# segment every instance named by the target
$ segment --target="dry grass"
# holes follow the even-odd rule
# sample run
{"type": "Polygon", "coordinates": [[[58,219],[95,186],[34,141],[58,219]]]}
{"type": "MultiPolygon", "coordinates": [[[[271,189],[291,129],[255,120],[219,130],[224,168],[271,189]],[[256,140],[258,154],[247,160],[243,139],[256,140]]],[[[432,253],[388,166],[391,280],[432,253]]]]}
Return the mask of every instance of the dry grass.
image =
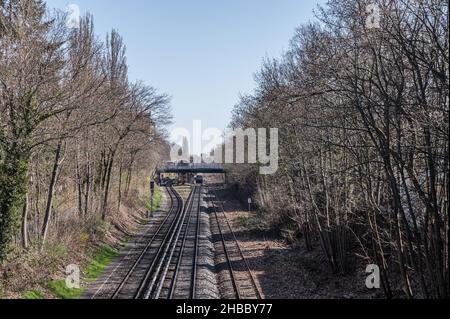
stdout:
{"type": "Polygon", "coordinates": [[[242,249],[246,257],[263,295],[269,299],[340,299],[383,298],[383,291],[370,291],[365,286],[365,280],[366,276],[363,265],[358,265],[353,273],[337,276],[330,272],[327,262],[320,249],[316,249],[312,252],[308,252],[305,248],[289,246],[279,232],[269,230],[268,224],[255,213],[250,213],[244,209],[240,203],[229,194],[221,193],[221,199],[228,199],[223,205],[242,249]]]}
{"type": "MultiPolygon", "coordinates": [[[[75,298],[80,295],[80,291],[66,291],[61,288],[66,276],[65,272],[68,265],[79,265],[83,277],[92,280],[100,273],[102,267],[113,255],[105,259],[104,248],[119,249],[134,235],[138,232],[140,227],[146,222],[145,206],[147,200],[145,187],[141,186],[131,192],[129,197],[123,200],[120,211],[111,211],[106,222],[101,221],[98,213],[82,223],[69,207],[71,200],[59,200],[56,210],[60,214],[58,222],[51,225],[49,240],[42,251],[38,243],[32,243],[31,247],[25,251],[18,246],[11,253],[8,258],[0,267],[0,299],[31,299],[75,298]],[[96,267],[96,272],[92,272],[92,267],[96,267]]],[[[118,203],[112,200],[109,207],[117,207],[118,203]]],[[[73,197],[68,193],[68,198],[73,197]]]]}

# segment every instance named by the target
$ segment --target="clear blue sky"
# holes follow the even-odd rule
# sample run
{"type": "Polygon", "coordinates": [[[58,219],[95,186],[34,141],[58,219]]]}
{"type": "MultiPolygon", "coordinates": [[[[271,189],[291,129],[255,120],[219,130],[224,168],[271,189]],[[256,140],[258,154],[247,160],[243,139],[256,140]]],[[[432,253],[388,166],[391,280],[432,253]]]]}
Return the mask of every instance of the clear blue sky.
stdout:
{"type": "Polygon", "coordinates": [[[254,87],[253,75],[259,68],[264,57],[278,57],[287,47],[296,27],[314,18],[313,10],[320,4],[324,4],[326,0],[133,0],[129,1],[117,0],[47,0],[49,8],[64,8],[69,4],[77,4],[83,13],[88,11],[94,15],[97,34],[103,38],[113,27],[121,33],[127,46],[127,53],[131,80],[139,79],[171,95],[175,127],[184,127],[191,130],[193,120],[202,120],[204,127],[225,128],[229,123],[233,106],[237,103],[239,94],[251,92],[254,87]]]}

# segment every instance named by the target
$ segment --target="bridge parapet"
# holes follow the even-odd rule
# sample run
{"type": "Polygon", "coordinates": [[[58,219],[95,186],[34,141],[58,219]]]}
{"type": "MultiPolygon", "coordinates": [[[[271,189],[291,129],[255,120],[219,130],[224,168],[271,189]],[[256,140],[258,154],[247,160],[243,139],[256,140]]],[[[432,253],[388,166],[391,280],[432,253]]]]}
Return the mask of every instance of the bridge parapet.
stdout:
{"type": "Polygon", "coordinates": [[[209,174],[207,173],[213,174],[226,173],[226,171],[222,164],[212,163],[213,164],[199,163],[180,163],[178,164],[167,164],[157,170],[157,174],[166,173],[202,173],[209,174]]]}

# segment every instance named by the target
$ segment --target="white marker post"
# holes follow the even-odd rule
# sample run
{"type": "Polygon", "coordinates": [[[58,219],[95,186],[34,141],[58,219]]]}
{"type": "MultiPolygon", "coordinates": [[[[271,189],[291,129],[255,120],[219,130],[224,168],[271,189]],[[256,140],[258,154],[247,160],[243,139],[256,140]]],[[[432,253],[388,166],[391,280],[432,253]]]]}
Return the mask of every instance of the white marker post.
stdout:
{"type": "Polygon", "coordinates": [[[249,207],[248,205],[249,209],[249,213],[251,213],[251,209],[252,199],[250,198],[248,198],[248,203],[249,207]]]}
{"type": "Polygon", "coordinates": [[[150,219],[150,217],[153,216],[153,202],[155,190],[155,183],[156,182],[152,181],[150,183],[151,200],[150,215],[148,217],[149,221],[150,219]]]}

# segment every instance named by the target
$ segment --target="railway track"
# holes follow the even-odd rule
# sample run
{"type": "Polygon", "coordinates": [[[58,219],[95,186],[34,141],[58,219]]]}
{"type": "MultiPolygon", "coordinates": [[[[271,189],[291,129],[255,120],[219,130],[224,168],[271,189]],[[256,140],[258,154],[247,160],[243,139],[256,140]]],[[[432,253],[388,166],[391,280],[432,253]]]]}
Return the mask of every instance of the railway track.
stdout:
{"type": "Polygon", "coordinates": [[[233,298],[240,299],[262,299],[262,296],[247,260],[241,248],[228,218],[225,213],[224,208],[219,198],[216,190],[211,189],[211,192],[215,197],[217,205],[213,202],[212,206],[212,212],[214,215],[221,243],[223,255],[226,263],[233,291],[233,298]]]}
{"type": "MultiPolygon", "coordinates": [[[[195,299],[205,292],[204,280],[199,284],[197,278],[199,273],[203,274],[204,248],[200,252],[201,234],[205,230],[201,230],[201,208],[202,186],[194,186],[185,201],[173,187],[166,187],[169,200],[168,210],[167,214],[158,215],[153,227],[141,238],[139,245],[131,251],[117,266],[91,298],[126,299],[195,299]]],[[[212,203],[210,221],[216,235],[216,253],[220,260],[216,261],[216,267],[222,267],[221,273],[226,286],[221,297],[237,299],[263,299],[247,261],[225,212],[222,204],[214,187],[208,187],[209,193],[212,203]]]]}
{"type": "Polygon", "coordinates": [[[130,267],[127,273],[115,290],[111,297],[113,299],[141,299],[140,291],[144,281],[149,279],[149,265],[153,264],[154,260],[160,251],[160,249],[170,231],[176,224],[183,209],[183,200],[179,195],[172,187],[168,187],[167,191],[169,195],[171,203],[170,209],[166,217],[143,249],[138,257],[130,267]]]}
{"type": "Polygon", "coordinates": [[[199,221],[201,187],[193,187],[185,205],[180,195],[170,186],[168,192],[171,202],[171,207],[168,214],[133,264],[112,295],[112,299],[126,299],[195,298],[198,243],[199,221]]]}
{"type": "Polygon", "coordinates": [[[174,200],[174,195],[171,189],[166,188],[167,199],[168,199],[164,209],[167,213],[156,212],[148,228],[138,237],[134,241],[129,243],[129,247],[128,251],[101,280],[93,284],[92,289],[88,290],[84,296],[85,299],[106,299],[117,298],[118,287],[124,284],[125,279],[123,278],[131,277],[130,272],[133,268],[137,273],[138,269],[138,261],[143,261],[144,257],[143,254],[145,253],[149,254],[150,245],[156,240],[156,236],[159,232],[163,232],[166,228],[164,224],[170,222],[173,217],[174,219],[175,210],[173,206],[177,204],[174,200]]]}
{"type": "Polygon", "coordinates": [[[171,252],[167,259],[159,289],[157,291],[157,298],[174,299],[196,299],[198,253],[200,225],[200,209],[201,187],[196,186],[193,190],[186,207],[185,214],[182,226],[178,231],[176,238],[173,243],[171,252]]]}

